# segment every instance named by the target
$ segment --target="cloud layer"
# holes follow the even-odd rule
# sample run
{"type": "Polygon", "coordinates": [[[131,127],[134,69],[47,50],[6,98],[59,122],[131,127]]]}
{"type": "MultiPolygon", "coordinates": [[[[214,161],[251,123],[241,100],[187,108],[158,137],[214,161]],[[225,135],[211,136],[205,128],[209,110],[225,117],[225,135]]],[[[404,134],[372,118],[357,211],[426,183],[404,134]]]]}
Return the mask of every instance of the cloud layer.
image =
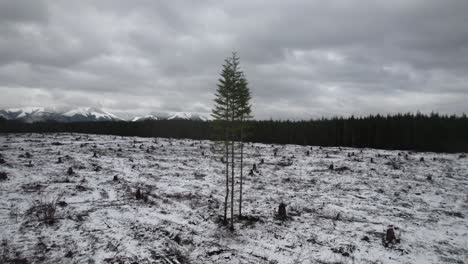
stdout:
{"type": "Polygon", "coordinates": [[[290,1],[183,1],[117,0],[91,1],[0,0],[0,108],[27,106],[99,106],[113,111],[145,112],[178,111],[209,112],[212,105],[213,95],[224,58],[234,50],[238,52],[252,91],[255,117],[259,119],[272,118],[291,118],[298,119],[324,116],[378,113],[432,111],[461,114],[468,111],[468,1],[453,0],[325,1],[294,0],[290,1]]]}

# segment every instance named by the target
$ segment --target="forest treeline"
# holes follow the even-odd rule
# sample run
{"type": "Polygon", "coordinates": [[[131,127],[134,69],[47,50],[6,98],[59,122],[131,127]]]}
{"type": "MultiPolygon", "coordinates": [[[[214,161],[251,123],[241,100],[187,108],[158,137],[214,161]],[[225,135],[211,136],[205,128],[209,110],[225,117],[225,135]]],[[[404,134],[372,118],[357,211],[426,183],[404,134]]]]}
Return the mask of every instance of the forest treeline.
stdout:
{"type": "MultiPolygon", "coordinates": [[[[460,116],[449,116],[434,114],[429,115],[417,114],[400,114],[388,116],[377,116],[323,119],[306,121],[247,121],[248,132],[245,137],[245,141],[264,143],[291,144],[325,146],[344,146],[348,147],[411,150],[418,151],[451,152],[468,152],[468,119],[466,115],[460,116]]],[[[184,120],[165,120],[138,122],[83,122],[65,123],[51,122],[25,123],[7,120],[0,118],[0,133],[45,133],[68,132],[96,134],[106,134],[124,136],[156,137],[202,139],[211,139],[213,135],[212,130],[212,122],[184,120]]]]}

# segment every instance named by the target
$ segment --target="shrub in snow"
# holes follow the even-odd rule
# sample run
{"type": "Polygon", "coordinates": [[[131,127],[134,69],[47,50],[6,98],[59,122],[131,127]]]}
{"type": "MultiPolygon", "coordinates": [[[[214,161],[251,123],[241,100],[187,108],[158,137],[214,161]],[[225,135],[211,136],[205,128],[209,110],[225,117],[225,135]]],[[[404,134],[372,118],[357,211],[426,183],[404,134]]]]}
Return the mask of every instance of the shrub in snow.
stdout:
{"type": "Polygon", "coordinates": [[[57,218],[56,211],[57,213],[57,202],[60,198],[56,198],[49,201],[42,199],[38,201],[35,201],[33,205],[26,213],[28,215],[34,215],[36,216],[38,220],[50,225],[56,222],[57,218]]]}

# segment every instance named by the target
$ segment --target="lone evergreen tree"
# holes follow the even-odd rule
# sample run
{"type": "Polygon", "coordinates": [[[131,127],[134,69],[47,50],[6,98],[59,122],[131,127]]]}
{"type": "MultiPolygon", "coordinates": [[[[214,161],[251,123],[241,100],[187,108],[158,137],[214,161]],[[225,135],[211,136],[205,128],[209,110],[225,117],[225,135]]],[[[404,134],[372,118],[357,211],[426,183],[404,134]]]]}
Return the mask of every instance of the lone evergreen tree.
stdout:
{"type": "Polygon", "coordinates": [[[225,190],[224,213],[223,223],[227,224],[227,216],[229,193],[229,141],[230,131],[229,124],[232,108],[231,106],[233,93],[232,92],[233,81],[232,68],[232,64],[230,59],[226,59],[222,71],[221,76],[218,80],[217,88],[214,101],[215,105],[212,111],[212,116],[214,119],[214,128],[216,139],[220,139],[223,141],[225,152],[222,160],[226,163],[225,174],[225,190]]]}
{"type": "Polygon", "coordinates": [[[238,69],[236,78],[237,82],[236,89],[236,102],[237,118],[239,122],[240,136],[239,140],[240,142],[240,176],[239,199],[239,218],[242,218],[242,212],[243,178],[243,154],[244,146],[243,139],[244,141],[245,120],[252,118],[251,113],[251,109],[250,98],[251,100],[250,90],[248,86],[248,83],[243,72],[238,69]]]}
{"type": "Polygon", "coordinates": [[[224,208],[224,222],[227,223],[227,213],[229,194],[230,190],[231,200],[230,206],[231,208],[230,225],[231,231],[234,227],[234,209],[235,161],[235,147],[236,141],[240,141],[241,149],[241,181],[240,194],[239,217],[241,215],[243,168],[243,149],[242,145],[244,124],[244,120],[251,118],[250,93],[247,81],[239,65],[239,58],[234,51],[232,56],[226,59],[223,68],[216,93],[215,104],[212,114],[214,120],[216,135],[221,139],[224,144],[224,159],[226,162],[226,192],[224,208]],[[229,166],[231,166],[231,185],[229,191],[229,166]],[[229,157],[231,161],[229,164],[229,157]]]}

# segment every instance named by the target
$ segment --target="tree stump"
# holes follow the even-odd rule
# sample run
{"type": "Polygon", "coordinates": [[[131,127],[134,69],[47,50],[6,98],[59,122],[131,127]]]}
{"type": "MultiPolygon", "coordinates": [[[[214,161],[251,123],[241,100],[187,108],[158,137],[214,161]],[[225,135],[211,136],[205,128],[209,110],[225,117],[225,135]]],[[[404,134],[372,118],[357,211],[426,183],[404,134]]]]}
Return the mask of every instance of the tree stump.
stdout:
{"type": "Polygon", "coordinates": [[[385,239],[385,245],[388,246],[388,244],[396,242],[396,238],[395,234],[394,227],[393,225],[389,225],[387,229],[385,239]]]}
{"type": "Polygon", "coordinates": [[[63,158],[59,157],[57,162],[58,164],[63,163],[62,159],[63,158]]]}
{"type": "Polygon", "coordinates": [[[332,170],[334,169],[334,165],[332,164],[330,164],[329,169],[332,170]]]}
{"type": "Polygon", "coordinates": [[[98,157],[96,152],[93,152],[93,158],[97,158],[98,157]]]}
{"type": "Polygon", "coordinates": [[[257,171],[257,167],[256,164],[253,164],[252,172],[253,171],[257,171]]]}
{"type": "Polygon", "coordinates": [[[5,164],[6,163],[4,159],[2,158],[0,158],[0,164],[5,164]]]}
{"type": "Polygon", "coordinates": [[[254,176],[254,174],[253,170],[250,170],[249,174],[247,175],[251,176],[254,176]]]}
{"type": "Polygon", "coordinates": [[[69,167],[67,171],[68,176],[69,175],[73,175],[74,173],[73,168],[71,167],[69,167]]]}
{"type": "Polygon", "coordinates": [[[280,204],[278,210],[278,217],[279,219],[284,220],[287,218],[286,205],[287,204],[281,203],[280,204]]]}
{"type": "Polygon", "coordinates": [[[261,159],[260,162],[260,164],[264,164],[264,159],[261,159]]]}
{"type": "Polygon", "coordinates": [[[0,181],[7,180],[8,179],[7,174],[6,172],[0,172],[0,181]]]}
{"type": "Polygon", "coordinates": [[[306,152],[306,156],[310,156],[310,151],[308,149],[306,152]]]}
{"type": "Polygon", "coordinates": [[[136,199],[138,200],[142,199],[142,196],[140,188],[138,188],[135,194],[136,199]]]}

